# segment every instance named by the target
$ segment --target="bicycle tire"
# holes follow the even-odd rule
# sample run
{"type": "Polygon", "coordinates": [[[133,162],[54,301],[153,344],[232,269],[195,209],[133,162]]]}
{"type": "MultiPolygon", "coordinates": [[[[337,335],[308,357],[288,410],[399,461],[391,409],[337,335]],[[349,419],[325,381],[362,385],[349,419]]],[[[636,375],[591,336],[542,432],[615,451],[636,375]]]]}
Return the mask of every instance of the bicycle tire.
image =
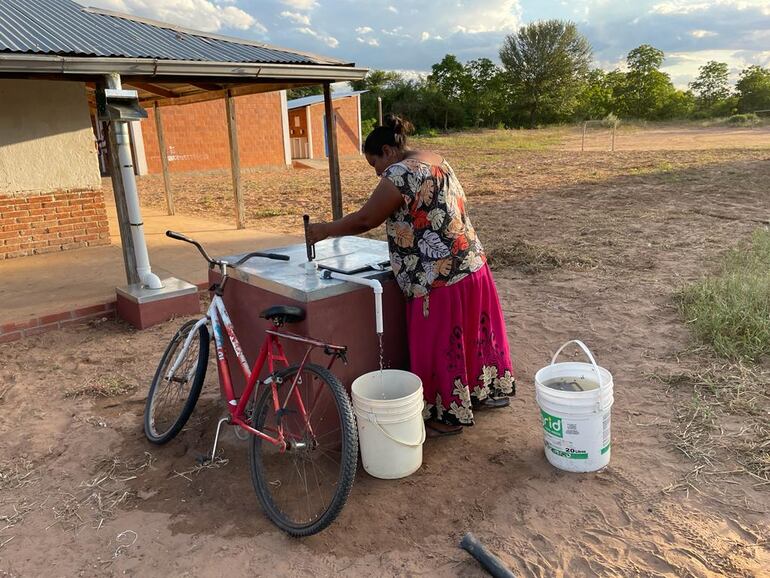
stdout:
{"type": "MultiPolygon", "coordinates": [[[[340,513],[352,489],[357,465],[358,453],[358,435],[351,403],[347,393],[338,379],[326,368],[313,364],[306,364],[303,371],[312,374],[328,387],[333,397],[336,413],[339,419],[341,448],[339,452],[340,461],[334,494],[324,512],[314,519],[303,522],[291,519],[276,501],[273,493],[274,481],[268,480],[264,468],[262,448],[273,448],[272,444],[253,435],[250,444],[250,467],[254,489],[266,515],[275,525],[288,534],[295,537],[304,537],[320,532],[331,524],[340,513]]],[[[271,386],[265,388],[258,401],[252,419],[252,426],[259,431],[265,431],[265,419],[274,410],[271,386]]],[[[276,377],[283,380],[283,387],[278,389],[287,391],[300,366],[292,366],[276,374],[276,377]]],[[[286,459],[297,459],[288,451],[277,456],[286,456],[286,459]]],[[[323,445],[319,443],[312,451],[316,451],[323,445]]],[[[317,439],[329,434],[321,434],[317,439]]],[[[313,413],[312,407],[308,413],[313,413]]]]}
{"type": "MultiPolygon", "coordinates": [[[[174,438],[181,430],[187,422],[195,407],[201,391],[206,372],[209,352],[209,334],[206,324],[202,325],[198,328],[197,343],[197,360],[193,361],[195,365],[195,372],[189,387],[187,381],[178,386],[167,382],[162,378],[169,364],[173,363],[179,346],[183,345],[188,335],[198,320],[194,319],[185,323],[171,339],[160,361],[149,390],[144,413],[144,429],[147,439],[154,444],[162,445],[174,438]],[[186,394],[182,389],[187,389],[185,400],[178,414],[165,422],[159,431],[156,416],[156,410],[163,395],[169,396],[169,391],[174,387],[178,388],[180,394],[186,394]],[[166,387],[162,387],[165,382],[166,387]]],[[[195,337],[188,352],[189,358],[196,341],[195,337]]],[[[183,362],[177,370],[189,367],[183,362]]],[[[181,395],[177,396],[181,401],[181,395]]]]}

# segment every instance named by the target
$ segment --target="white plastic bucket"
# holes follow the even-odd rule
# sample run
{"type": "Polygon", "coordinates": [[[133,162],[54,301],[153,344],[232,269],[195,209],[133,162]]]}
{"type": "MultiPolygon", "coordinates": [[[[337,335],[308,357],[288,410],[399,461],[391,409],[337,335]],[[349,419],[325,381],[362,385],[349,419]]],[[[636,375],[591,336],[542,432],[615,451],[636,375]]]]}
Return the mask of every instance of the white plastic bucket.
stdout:
{"type": "Polygon", "coordinates": [[[550,365],[539,370],[535,375],[536,399],[540,408],[544,432],[545,455],[549,462],[559,469],[572,472],[592,472],[604,467],[609,463],[611,454],[611,408],[614,401],[612,376],[606,369],[599,367],[589,349],[580,340],[572,340],[562,345],[553,357],[550,365]],[[556,363],[556,359],[566,345],[575,342],[589,358],[590,363],[572,362],[556,363]],[[582,387],[582,391],[566,391],[562,389],[565,384],[574,384],[576,389],[582,387]]]}
{"type": "Polygon", "coordinates": [[[353,408],[356,415],[363,468],[372,476],[384,479],[393,479],[405,477],[415,472],[422,465],[422,445],[425,440],[425,430],[422,414],[424,403],[423,398],[422,383],[419,377],[409,372],[390,369],[368,373],[357,378],[351,386],[353,408]]]}

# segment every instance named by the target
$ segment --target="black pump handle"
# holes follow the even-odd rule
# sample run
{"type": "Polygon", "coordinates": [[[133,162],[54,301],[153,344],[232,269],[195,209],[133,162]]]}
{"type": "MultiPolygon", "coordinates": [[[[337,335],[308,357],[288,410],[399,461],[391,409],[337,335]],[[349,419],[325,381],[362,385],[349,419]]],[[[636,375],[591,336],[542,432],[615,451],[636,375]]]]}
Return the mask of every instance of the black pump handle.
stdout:
{"type": "Polygon", "coordinates": [[[310,223],[310,217],[306,213],[303,217],[307,255],[308,261],[313,261],[315,258],[315,245],[309,242],[307,237],[308,231],[308,227],[310,223]]]}

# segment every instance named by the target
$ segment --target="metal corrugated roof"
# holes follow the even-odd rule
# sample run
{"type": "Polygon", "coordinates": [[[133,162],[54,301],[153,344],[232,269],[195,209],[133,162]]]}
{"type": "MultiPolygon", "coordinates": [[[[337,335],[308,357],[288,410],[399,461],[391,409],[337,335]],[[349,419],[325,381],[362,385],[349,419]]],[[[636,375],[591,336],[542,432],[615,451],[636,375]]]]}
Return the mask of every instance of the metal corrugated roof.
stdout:
{"type": "MultiPolygon", "coordinates": [[[[324,102],[324,96],[322,95],[313,95],[296,99],[289,100],[287,103],[287,109],[294,109],[324,102]]],[[[360,91],[356,91],[341,93],[332,93],[332,99],[335,100],[343,98],[355,96],[367,92],[367,90],[360,91]]]]}
{"type": "Polygon", "coordinates": [[[265,45],[243,40],[219,36],[110,12],[87,9],[70,0],[0,0],[0,52],[78,56],[115,57],[214,62],[298,64],[345,64],[341,61],[265,45]]]}

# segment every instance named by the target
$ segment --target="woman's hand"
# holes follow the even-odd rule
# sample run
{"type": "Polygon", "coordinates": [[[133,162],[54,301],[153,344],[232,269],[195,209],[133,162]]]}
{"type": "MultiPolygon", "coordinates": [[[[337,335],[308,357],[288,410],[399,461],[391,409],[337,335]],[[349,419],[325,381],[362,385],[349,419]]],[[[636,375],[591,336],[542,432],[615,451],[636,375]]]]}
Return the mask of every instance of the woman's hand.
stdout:
{"type": "Polygon", "coordinates": [[[307,228],[306,238],[307,242],[313,244],[321,241],[329,237],[328,223],[310,223],[307,228]]]}

